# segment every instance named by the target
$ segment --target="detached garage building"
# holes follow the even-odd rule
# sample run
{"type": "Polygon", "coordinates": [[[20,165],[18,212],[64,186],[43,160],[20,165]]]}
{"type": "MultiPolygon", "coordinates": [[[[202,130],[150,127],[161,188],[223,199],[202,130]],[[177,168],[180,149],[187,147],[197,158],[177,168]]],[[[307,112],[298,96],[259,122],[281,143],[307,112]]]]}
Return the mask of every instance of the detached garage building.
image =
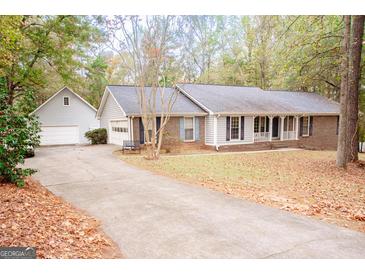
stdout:
{"type": "Polygon", "coordinates": [[[38,117],[41,125],[41,130],[40,134],[41,140],[41,145],[53,145],[76,144],[86,144],[88,141],[83,134],[92,129],[99,128],[99,122],[96,117],[96,109],[81,97],[68,88],[64,87],[36,109],[32,114],[38,117]]]}

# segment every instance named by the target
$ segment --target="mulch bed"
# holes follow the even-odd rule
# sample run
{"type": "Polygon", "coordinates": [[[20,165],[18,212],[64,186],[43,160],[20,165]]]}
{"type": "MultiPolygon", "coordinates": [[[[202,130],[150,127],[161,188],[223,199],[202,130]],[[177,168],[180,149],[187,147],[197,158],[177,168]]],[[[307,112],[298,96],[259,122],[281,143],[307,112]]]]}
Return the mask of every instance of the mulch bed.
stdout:
{"type": "Polygon", "coordinates": [[[122,255],[114,242],[101,231],[99,222],[52,193],[33,179],[28,179],[24,188],[19,188],[12,184],[0,184],[0,246],[4,247],[9,246],[36,247],[37,251],[37,258],[122,258],[122,255]]]}

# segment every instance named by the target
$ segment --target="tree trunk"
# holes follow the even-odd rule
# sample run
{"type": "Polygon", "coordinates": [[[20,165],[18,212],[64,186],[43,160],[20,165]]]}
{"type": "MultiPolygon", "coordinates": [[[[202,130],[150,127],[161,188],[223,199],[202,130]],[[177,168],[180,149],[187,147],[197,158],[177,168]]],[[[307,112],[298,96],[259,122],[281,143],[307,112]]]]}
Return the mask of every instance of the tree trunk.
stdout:
{"type": "Polygon", "coordinates": [[[347,151],[346,147],[347,122],[348,116],[347,118],[348,84],[348,76],[349,54],[350,33],[351,25],[351,16],[344,16],[345,25],[343,42],[342,45],[342,56],[341,69],[342,73],[341,75],[340,98],[340,113],[339,128],[338,143],[336,161],[337,166],[340,167],[345,168],[347,163],[346,151],[347,151]]]}
{"type": "Polygon", "coordinates": [[[365,15],[360,15],[358,16],[353,16],[352,31],[352,41],[350,49],[349,91],[348,98],[348,106],[347,110],[348,114],[347,139],[347,145],[348,149],[347,154],[347,161],[349,162],[358,161],[358,145],[359,141],[358,132],[358,126],[359,92],[359,84],[360,76],[361,68],[360,70],[361,59],[362,41],[364,29],[364,23],[365,15]]]}

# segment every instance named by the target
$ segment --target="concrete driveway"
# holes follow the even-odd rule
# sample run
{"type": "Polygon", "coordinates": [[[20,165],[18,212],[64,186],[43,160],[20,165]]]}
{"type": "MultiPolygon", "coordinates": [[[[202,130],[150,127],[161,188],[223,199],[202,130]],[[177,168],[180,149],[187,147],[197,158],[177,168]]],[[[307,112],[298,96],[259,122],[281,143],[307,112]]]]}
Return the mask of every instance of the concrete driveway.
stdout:
{"type": "Polygon", "coordinates": [[[77,207],[85,210],[102,221],[104,231],[111,236],[128,258],[365,258],[365,234],[345,229],[306,217],[297,216],[287,212],[234,198],[197,186],[187,184],[132,167],[117,159],[112,153],[117,147],[109,145],[91,146],[46,147],[38,149],[35,158],[27,160],[26,165],[41,170],[35,176],[44,185],[54,193],[63,197],[77,207]]]}

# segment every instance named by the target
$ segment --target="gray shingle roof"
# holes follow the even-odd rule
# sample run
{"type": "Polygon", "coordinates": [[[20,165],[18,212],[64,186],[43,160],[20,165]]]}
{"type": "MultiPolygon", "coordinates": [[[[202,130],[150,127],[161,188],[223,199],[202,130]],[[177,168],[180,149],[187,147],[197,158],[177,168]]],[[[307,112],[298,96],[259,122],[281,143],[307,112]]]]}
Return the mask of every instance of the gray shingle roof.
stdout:
{"type": "MultiPolygon", "coordinates": [[[[138,94],[137,90],[134,86],[114,85],[110,85],[106,88],[108,88],[127,115],[140,115],[140,110],[138,94]]],[[[183,94],[179,93],[177,98],[173,106],[172,110],[172,114],[188,114],[203,115],[207,113],[183,94]]],[[[165,102],[167,102],[173,92],[178,92],[172,88],[164,88],[164,94],[165,102]]],[[[158,91],[157,94],[156,106],[157,112],[161,112],[161,91],[158,91]]],[[[150,87],[145,87],[145,93],[148,99],[152,91],[150,87]]]]}
{"type": "Polygon", "coordinates": [[[180,84],[179,87],[196,100],[214,113],[255,113],[278,114],[283,113],[328,114],[339,114],[339,104],[315,93],[301,92],[277,91],[264,91],[259,88],[253,87],[224,86],[220,85],[191,84],[180,84]]]}

